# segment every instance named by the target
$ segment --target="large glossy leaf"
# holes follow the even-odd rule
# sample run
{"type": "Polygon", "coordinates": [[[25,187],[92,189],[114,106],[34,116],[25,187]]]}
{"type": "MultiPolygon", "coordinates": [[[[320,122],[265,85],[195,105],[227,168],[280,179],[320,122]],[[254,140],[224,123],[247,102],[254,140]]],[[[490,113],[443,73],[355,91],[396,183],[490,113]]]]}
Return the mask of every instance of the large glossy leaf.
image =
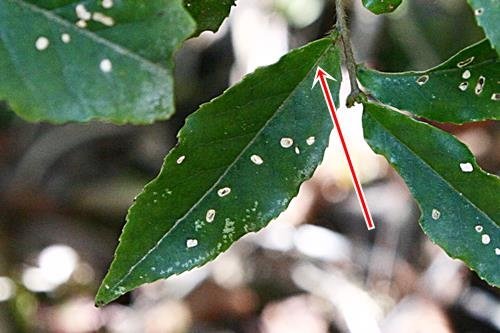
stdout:
{"type": "Polygon", "coordinates": [[[399,7],[399,6],[402,2],[402,0],[362,0],[364,6],[372,12],[376,14],[382,14],[392,12],[399,7]]]}
{"type": "Polygon", "coordinates": [[[186,8],[195,20],[197,24],[197,34],[207,30],[216,32],[224,20],[229,14],[232,6],[235,5],[235,0],[183,0],[186,8]]]}
{"type": "Polygon", "coordinates": [[[500,1],[496,0],[468,0],[469,5],[473,8],[474,14],[478,23],[484,30],[487,37],[500,55],[500,31],[499,27],[500,17],[500,1]]]}
{"type": "Polygon", "coordinates": [[[442,122],[462,123],[490,119],[500,119],[500,69],[498,56],[486,39],[463,50],[441,65],[423,72],[387,73],[380,72],[363,67],[359,67],[358,78],[372,96],[384,103],[408,111],[425,118],[442,122]]]}
{"type": "MultiPolygon", "coordinates": [[[[318,64],[336,77],[340,78],[340,55],[330,39],[323,39],[291,52],[274,65],[260,69],[213,101],[204,105],[188,119],[179,134],[179,144],[166,158],[160,175],[146,187],[130,210],[113,263],[97,295],[96,301],[99,306],[144,283],[171,276],[201,265],[213,259],[246,233],[259,230],[280,214],[296,194],[301,183],[310,177],[322,159],[332,127],[320,89],[311,89],[318,64]]],[[[333,92],[338,93],[340,80],[332,84],[333,92]]]]}
{"type": "Polygon", "coordinates": [[[149,123],[155,120],[168,118],[174,111],[172,72],[173,64],[170,58],[180,43],[194,32],[196,25],[179,0],[152,0],[145,4],[132,0],[114,1],[110,0],[77,2],[65,0],[24,1],[16,0],[0,0],[0,99],[6,99],[16,113],[28,120],[37,121],[44,120],[59,123],[69,121],[85,121],[96,119],[120,123],[149,123]]]}
{"type": "Polygon", "coordinates": [[[482,171],[471,152],[453,136],[427,124],[419,122],[388,108],[372,104],[366,104],[363,119],[366,140],[375,151],[385,156],[403,178],[417,201],[422,212],[420,223],[426,234],[452,257],[461,259],[491,285],[500,286],[500,178],[482,171]]]}

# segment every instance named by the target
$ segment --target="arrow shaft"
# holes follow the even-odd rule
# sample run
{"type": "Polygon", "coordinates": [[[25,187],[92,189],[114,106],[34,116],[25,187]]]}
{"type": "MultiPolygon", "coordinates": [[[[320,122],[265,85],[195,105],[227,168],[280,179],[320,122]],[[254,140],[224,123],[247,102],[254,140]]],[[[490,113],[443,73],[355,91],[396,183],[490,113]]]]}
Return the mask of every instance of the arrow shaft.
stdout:
{"type": "Polygon", "coordinates": [[[354,184],[355,190],[359,200],[368,230],[372,230],[376,228],[375,227],[372,217],[365,198],[364,192],[358,178],[354,167],[351,158],[337,115],[331,92],[327,83],[326,79],[323,75],[320,79],[321,87],[324,95],[325,101],[327,105],[334,124],[340,139],[343,150],[346,157],[352,178],[354,184]]]}

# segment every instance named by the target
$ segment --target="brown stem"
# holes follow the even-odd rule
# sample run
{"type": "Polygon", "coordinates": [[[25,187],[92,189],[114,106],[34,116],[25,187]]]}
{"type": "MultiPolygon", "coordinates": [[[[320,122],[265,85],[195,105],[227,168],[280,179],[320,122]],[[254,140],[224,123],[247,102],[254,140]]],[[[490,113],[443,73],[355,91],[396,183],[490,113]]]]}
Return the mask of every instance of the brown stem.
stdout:
{"type": "Polygon", "coordinates": [[[336,23],[336,27],[340,34],[340,39],[342,46],[344,63],[347,69],[351,87],[351,91],[347,99],[347,107],[352,107],[356,103],[362,103],[367,100],[366,96],[360,89],[356,78],[357,76],[357,68],[352,49],[347,24],[344,4],[342,0],[336,0],[336,14],[337,18],[336,23]]]}

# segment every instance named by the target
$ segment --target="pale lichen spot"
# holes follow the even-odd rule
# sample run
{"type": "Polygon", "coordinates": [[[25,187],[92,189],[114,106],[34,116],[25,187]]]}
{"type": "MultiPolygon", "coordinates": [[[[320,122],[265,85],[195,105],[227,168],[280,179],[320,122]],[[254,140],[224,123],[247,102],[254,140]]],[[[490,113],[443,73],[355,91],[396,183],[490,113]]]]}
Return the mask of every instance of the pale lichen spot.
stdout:
{"type": "Polygon", "coordinates": [[[218,190],[218,193],[217,191],[219,197],[224,197],[231,193],[231,188],[227,187],[223,188],[222,188],[218,190]]]}
{"type": "Polygon", "coordinates": [[[294,141],[292,138],[285,138],[285,137],[281,139],[280,142],[281,147],[285,148],[285,149],[289,148],[293,145],[294,141]]]}
{"type": "Polygon", "coordinates": [[[81,4],[79,4],[75,7],[75,11],[78,18],[82,20],[87,21],[91,19],[92,15],[86,8],[85,5],[81,4]]]}
{"type": "Polygon", "coordinates": [[[474,12],[475,16],[481,16],[484,12],[484,8],[477,8],[474,12]]]}
{"type": "Polygon", "coordinates": [[[198,240],[196,239],[188,239],[186,242],[186,247],[188,248],[192,248],[197,246],[198,244],[198,240]]]}
{"type": "Polygon", "coordinates": [[[228,235],[228,237],[232,240],[233,235],[232,235],[235,231],[235,226],[234,228],[235,222],[228,218],[226,218],[225,221],[225,223],[223,231],[222,231],[224,235],[228,235]]]}
{"type": "Polygon", "coordinates": [[[92,19],[95,21],[107,26],[113,26],[115,23],[113,18],[108,16],[104,14],[99,12],[96,12],[92,14],[92,19]]]}
{"type": "Polygon", "coordinates": [[[312,136],[308,138],[307,137],[306,143],[310,146],[314,144],[315,142],[315,138],[316,137],[312,136]]]}
{"type": "Polygon", "coordinates": [[[206,220],[208,223],[212,223],[213,222],[215,218],[216,212],[214,209],[211,209],[207,211],[206,216],[206,220]]]}
{"type": "Polygon", "coordinates": [[[483,231],[483,227],[480,225],[476,225],[475,227],[475,231],[479,233],[481,233],[483,231]]]}
{"type": "Polygon", "coordinates": [[[262,158],[258,155],[252,155],[251,158],[251,160],[254,164],[259,165],[263,164],[264,162],[262,158]]]}
{"type": "Polygon", "coordinates": [[[100,70],[105,73],[111,72],[112,70],[112,62],[108,59],[103,59],[100,63],[100,70]]]}
{"type": "Polygon", "coordinates": [[[470,64],[474,61],[475,57],[473,56],[471,57],[466,59],[458,63],[457,62],[457,67],[462,68],[470,64]]]}
{"type": "Polygon", "coordinates": [[[182,155],[184,156],[180,156],[176,161],[177,164],[182,164],[186,157],[187,156],[182,155]]]}
{"type": "Polygon", "coordinates": [[[475,89],[475,93],[476,95],[480,95],[482,93],[486,80],[484,76],[480,76],[476,85],[475,89]]]}
{"type": "Polygon", "coordinates": [[[468,162],[464,163],[460,163],[460,167],[462,171],[462,172],[469,173],[473,171],[474,169],[472,164],[468,162]]]}
{"type": "Polygon", "coordinates": [[[205,224],[205,222],[201,220],[197,219],[199,220],[196,220],[194,224],[195,224],[195,231],[199,231],[199,230],[203,229],[203,228],[205,224]]]}
{"type": "Polygon", "coordinates": [[[35,45],[36,49],[40,51],[46,50],[49,47],[50,43],[50,42],[46,37],[42,36],[36,40],[35,45]]]}
{"type": "Polygon", "coordinates": [[[470,70],[465,70],[462,75],[462,78],[465,79],[469,79],[471,77],[471,73],[470,70]]]}
{"type": "Polygon", "coordinates": [[[113,0],[103,0],[101,4],[103,8],[108,9],[112,8],[114,4],[113,0]]]}
{"type": "Polygon", "coordinates": [[[435,209],[434,210],[433,208],[432,213],[431,215],[434,220],[438,220],[440,218],[441,214],[439,210],[435,209]]]}
{"type": "Polygon", "coordinates": [[[493,93],[491,97],[491,100],[495,101],[499,101],[500,99],[500,93],[493,93]]]}
{"type": "Polygon", "coordinates": [[[427,83],[429,79],[429,75],[423,75],[419,77],[418,77],[416,81],[416,83],[422,86],[423,85],[427,83]]]}
{"type": "Polygon", "coordinates": [[[495,248],[495,254],[498,256],[500,256],[500,248],[495,248]]]}
{"type": "Polygon", "coordinates": [[[489,235],[487,234],[483,234],[481,237],[481,241],[484,245],[488,245],[491,241],[491,239],[489,235]]]}
{"type": "Polygon", "coordinates": [[[300,148],[299,147],[295,147],[295,152],[298,156],[300,153],[300,148]]]}
{"type": "Polygon", "coordinates": [[[459,84],[458,88],[462,91],[466,91],[469,85],[469,83],[467,82],[463,82],[459,84]]]}

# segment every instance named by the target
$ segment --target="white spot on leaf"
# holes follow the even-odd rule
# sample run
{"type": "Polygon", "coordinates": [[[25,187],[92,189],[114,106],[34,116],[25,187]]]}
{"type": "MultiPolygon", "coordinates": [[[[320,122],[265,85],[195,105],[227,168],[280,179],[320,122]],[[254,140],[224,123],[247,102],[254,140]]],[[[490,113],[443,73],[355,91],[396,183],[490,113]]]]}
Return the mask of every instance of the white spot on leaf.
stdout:
{"type": "Polygon", "coordinates": [[[84,20],[80,20],[76,22],[76,26],[80,28],[86,28],[87,26],[87,22],[84,20]]]}
{"type": "Polygon", "coordinates": [[[466,59],[458,63],[457,62],[457,67],[462,68],[470,64],[474,61],[475,57],[473,56],[471,57],[466,59]]]}
{"type": "Polygon", "coordinates": [[[254,164],[259,165],[263,164],[264,162],[262,158],[258,155],[252,155],[251,158],[251,160],[254,164]]]}
{"type": "Polygon", "coordinates": [[[80,19],[86,21],[90,20],[92,16],[91,14],[86,8],[83,4],[78,4],[75,8],[76,16],[80,19]]]}
{"type": "Polygon", "coordinates": [[[315,138],[316,137],[312,136],[308,138],[307,137],[306,143],[310,146],[314,144],[315,142],[315,138]]]}
{"type": "Polygon", "coordinates": [[[216,212],[214,209],[211,209],[207,211],[206,216],[206,220],[208,223],[212,223],[213,222],[215,218],[216,212]]]}
{"type": "Polygon", "coordinates": [[[493,93],[491,97],[491,100],[495,101],[499,101],[500,99],[500,93],[493,93]]]}
{"type": "Polygon", "coordinates": [[[219,189],[217,193],[218,193],[219,197],[224,197],[231,193],[231,188],[227,187],[226,187],[224,188],[219,189]]]}
{"type": "Polygon", "coordinates": [[[466,163],[460,163],[460,167],[463,172],[469,173],[473,171],[474,169],[472,164],[468,162],[466,163]]]}
{"type": "Polygon", "coordinates": [[[186,157],[187,156],[182,155],[184,156],[180,156],[177,160],[176,163],[178,164],[182,164],[186,157]]]}
{"type": "Polygon", "coordinates": [[[92,19],[95,21],[107,26],[113,26],[114,24],[115,23],[113,18],[105,15],[105,14],[99,12],[95,12],[94,14],[93,12],[92,19]]]}
{"type": "Polygon", "coordinates": [[[282,138],[280,141],[280,145],[284,148],[289,148],[293,145],[294,141],[292,138],[282,138]]]}
{"type": "Polygon", "coordinates": [[[480,16],[484,13],[484,9],[482,8],[477,8],[474,12],[474,13],[476,16],[480,16]]]}
{"type": "Polygon", "coordinates": [[[489,235],[487,234],[483,234],[481,238],[481,242],[485,245],[488,245],[491,241],[491,239],[489,235]]]}
{"type": "Polygon", "coordinates": [[[417,84],[421,85],[421,86],[427,83],[429,79],[429,75],[423,75],[416,79],[417,84]]]}
{"type": "Polygon", "coordinates": [[[108,9],[112,8],[114,4],[113,1],[114,0],[103,0],[102,3],[102,7],[106,9],[108,9]]]}
{"type": "Polygon", "coordinates": [[[498,256],[500,256],[500,248],[495,248],[495,254],[498,256]]]}
{"type": "Polygon", "coordinates": [[[197,246],[198,244],[198,240],[194,239],[188,239],[186,242],[186,247],[188,248],[192,248],[197,246]]]}
{"type": "Polygon", "coordinates": [[[61,36],[61,38],[62,42],[67,44],[68,43],[71,41],[71,36],[69,34],[65,33],[64,32],[61,36]]]}
{"type": "Polygon", "coordinates": [[[475,231],[479,233],[481,233],[483,231],[483,227],[481,225],[477,225],[476,227],[475,225],[475,231]]]}
{"type": "Polygon", "coordinates": [[[469,83],[467,82],[463,82],[457,87],[462,91],[466,91],[469,85],[469,83]]]}
{"type": "Polygon", "coordinates": [[[482,92],[485,84],[485,80],[486,80],[484,76],[480,76],[476,85],[475,90],[476,95],[480,95],[482,92]]]}
{"type": "Polygon", "coordinates": [[[102,72],[107,73],[112,71],[112,62],[108,59],[103,59],[100,63],[100,68],[102,72]]]}
{"type": "Polygon", "coordinates": [[[465,79],[469,79],[471,77],[471,73],[470,70],[465,70],[462,75],[462,78],[465,79]]]}
{"type": "Polygon", "coordinates": [[[50,41],[45,37],[42,36],[38,38],[35,43],[35,46],[37,50],[42,51],[46,49],[47,49],[50,44],[50,41]]]}
{"type": "Polygon", "coordinates": [[[295,147],[295,152],[298,156],[300,154],[300,150],[299,147],[295,147]]]}
{"type": "Polygon", "coordinates": [[[438,220],[440,218],[441,214],[439,210],[435,209],[433,209],[432,212],[432,217],[434,220],[438,220]]]}

